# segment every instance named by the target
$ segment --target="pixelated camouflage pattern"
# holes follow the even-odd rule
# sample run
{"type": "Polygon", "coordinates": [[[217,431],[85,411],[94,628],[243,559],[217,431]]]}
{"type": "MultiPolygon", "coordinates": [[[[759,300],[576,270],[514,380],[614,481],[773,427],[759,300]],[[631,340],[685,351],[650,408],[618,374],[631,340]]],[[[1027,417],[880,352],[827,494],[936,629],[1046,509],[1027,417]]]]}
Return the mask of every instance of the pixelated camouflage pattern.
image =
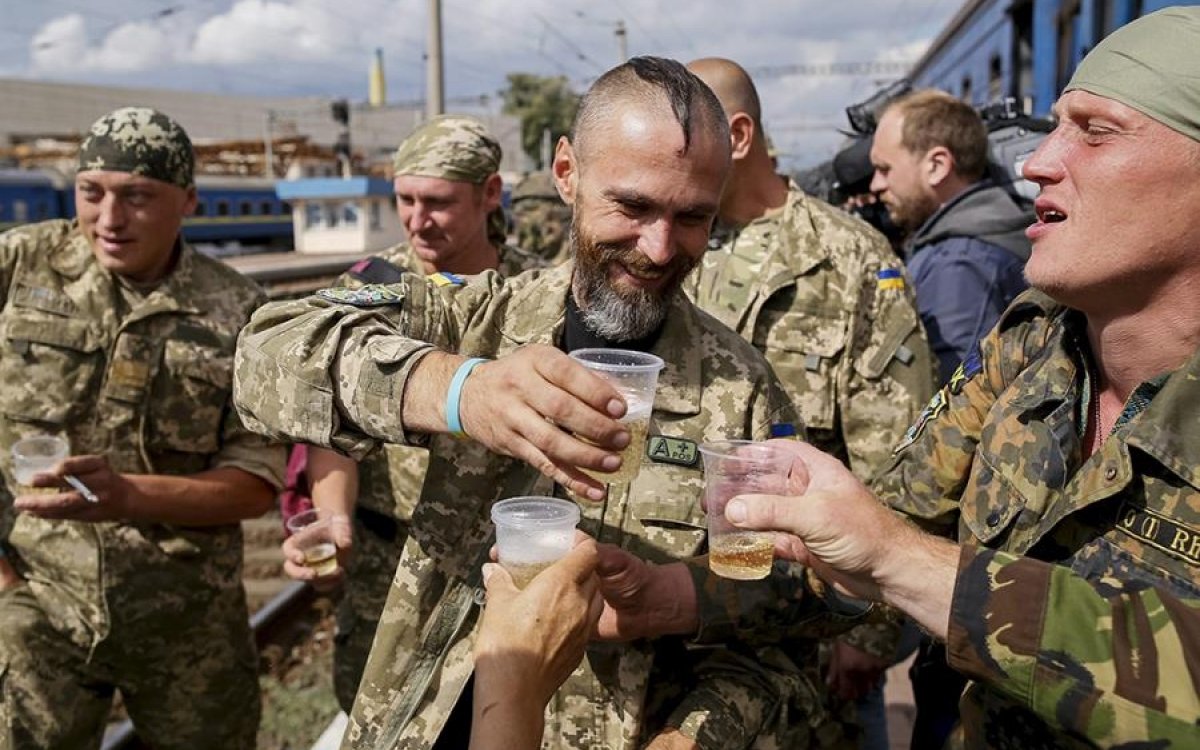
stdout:
{"type": "MultiPolygon", "coordinates": [[[[354,524],[354,552],[347,567],[345,591],[337,611],[337,635],[335,640],[334,685],[339,704],[348,712],[352,706],[396,566],[408,533],[408,526],[424,480],[428,454],[426,449],[386,444],[359,462],[359,506],[384,515],[397,522],[395,539],[383,539],[356,517],[354,524]]],[[[497,270],[501,276],[513,276],[526,270],[544,266],[543,261],[518,248],[504,245],[499,247],[500,266],[497,270]]],[[[423,266],[406,242],[379,252],[379,257],[399,269],[420,275],[424,274],[423,266]]],[[[364,283],[348,272],[334,281],[335,287],[360,288],[364,283]]]]}
{"type": "Polygon", "coordinates": [[[428,177],[480,184],[498,171],[502,156],[501,147],[482,122],[474,118],[460,115],[443,115],[431,119],[419,127],[402,142],[393,156],[393,168],[395,176],[406,175],[428,177]]]}
{"type": "MultiPolygon", "coordinates": [[[[909,288],[881,288],[877,273],[886,269],[904,272],[884,238],[864,222],[803,193],[795,184],[790,184],[786,204],[738,229],[718,228],[688,288],[699,306],[732,327],[764,353],[805,419],[810,442],[844,461],[859,476],[868,481],[890,462],[892,449],[934,391],[936,367],[909,288]]],[[[844,641],[881,658],[892,658],[899,633],[895,625],[881,623],[862,626],[843,636],[844,641]]]]}
{"type": "Polygon", "coordinates": [[[152,109],[140,107],[125,107],[106,115],[94,123],[80,146],[77,163],[78,171],[110,171],[125,172],[158,180],[186,189],[194,185],[194,157],[191,141],[181,126],[165,114],[152,109]]]}
{"type": "MultiPolygon", "coordinates": [[[[284,462],[283,450],[244,429],[231,405],[233,350],[239,328],[263,299],[260,289],[231,269],[182,245],[174,270],[152,291],[136,292],[100,266],[74,222],[49,221],[0,234],[0,379],[0,445],[37,433],[54,433],[69,439],[73,454],[102,454],[120,472],[185,475],[220,467],[239,468],[280,487],[284,462]]],[[[3,535],[14,560],[58,637],[86,653],[145,647],[147,653],[164,654],[185,626],[194,630],[206,622],[208,639],[234,644],[243,661],[253,662],[242,583],[242,537],[239,524],[186,528],[146,522],[91,523],[43,520],[23,513],[12,519],[13,476],[8,450],[0,452],[5,482],[0,490],[5,516],[3,535]]],[[[228,660],[226,677],[209,683],[215,694],[243,695],[244,668],[228,660]]],[[[179,659],[193,659],[181,649],[179,659]]]]}
{"type": "MultiPolygon", "coordinates": [[[[246,423],[265,433],[329,445],[358,456],[382,442],[420,443],[423,437],[406,435],[397,417],[405,384],[415,362],[434,345],[472,356],[499,357],[529,343],[553,344],[561,334],[572,268],[570,263],[552,270],[523,274],[503,285],[494,273],[482,274],[463,287],[439,287],[411,276],[393,287],[404,301],[389,307],[354,308],[317,297],[262,308],[242,335],[236,368],[235,399],[246,423]]],[[[493,454],[474,443],[439,434],[431,438],[430,466],[354,709],[346,747],[430,748],[471,674],[471,653],[480,587],[479,569],[493,537],[488,511],[497,498],[554,491],[549,481],[525,464],[493,454]]],[[[704,747],[791,747],[790,736],[806,728],[780,720],[799,686],[816,684],[815,664],[800,664],[781,650],[688,649],[682,641],[661,639],[653,644],[597,645],[551,702],[545,738],[546,747],[636,748],[667,723],[704,737],[704,747]]],[[[668,364],[660,377],[650,432],[699,442],[719,438],[765,438],[772,423],[798,421],[793,409],[761,354],[678,296],[654,351],[668,364]]],[[[662,562],[704,552],[707,527],[700,507],[701,467],[647,461],[633,483],[611,488],[607,503],[583,505],[581,527],[601,541],[619,543],[644,558],[662,562]]]]}
{"type": "MultiPolygon", "coordinates": [[[[1055,563],[1050,584],[1029,584],[1067,598],[992,598],[1007,611],[985,611],[985,601],[955,602],[960,618],[967,607],[999,629],[1020,619],[1020,626],[978,634],[968,647],[989,666],[967,690],[962,705],[968,747],[1195,746],[1200,711],[1194,675],[1200,672],[1195,619],[1200,593],[1200,353],[1170,376],[1147,408],[1114,432],[1088,461],[1082,461],[1081,414],[1086,414],[1085,320],[1033,290],[1019,297],[981,344],[981,371],[941,390],[947,406],[925,422],[876,485],[881,497],[928,529],[963,542],[1055,563]],[[1190,726],[1189,741],[1172,745],[1177,719],[1190,726]],[[1169,683],[1163,678],[1182,667],[1186,663],[1192,681],[1169,683]],[[1068,574],[1086,586],[1052,585],[1068,574]],[[1063,614],[1056,623],[1038,614],[1063,614]]],[[[993,565],[984,559],[995,586],[1005,583],[993,565]]]]}
{"type": "Polygon", "coordinates": [[[530,173],[517,184],[513,191],[511,211],[517,245],[555,265],[567,260],[571,251],[567,239],[572,218],[571,209],[563,201],[555,188],[551,174],[547,171],[530,173]]]}

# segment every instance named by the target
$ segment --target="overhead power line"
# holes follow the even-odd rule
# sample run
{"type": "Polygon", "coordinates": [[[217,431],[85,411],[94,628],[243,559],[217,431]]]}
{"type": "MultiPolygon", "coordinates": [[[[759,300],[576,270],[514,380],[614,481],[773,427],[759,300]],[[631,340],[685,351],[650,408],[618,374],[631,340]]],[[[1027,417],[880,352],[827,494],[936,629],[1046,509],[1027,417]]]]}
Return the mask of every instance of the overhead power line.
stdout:
{"type": "Polygon", "coordinates": [[[816,77],[833,76],[904,75],[913,68],[913,62],[837,62],[825,64],[797,64],[761,66],[747,69],[754,78],[790,76],[812,76],[816,77]]]}

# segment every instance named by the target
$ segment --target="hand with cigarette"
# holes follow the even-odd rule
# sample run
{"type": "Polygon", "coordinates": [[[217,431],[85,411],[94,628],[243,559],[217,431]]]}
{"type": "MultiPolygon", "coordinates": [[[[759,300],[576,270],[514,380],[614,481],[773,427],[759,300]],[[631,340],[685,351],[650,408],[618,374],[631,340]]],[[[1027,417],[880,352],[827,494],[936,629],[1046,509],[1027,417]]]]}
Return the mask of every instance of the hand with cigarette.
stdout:
{"type": "Polygon", "coordinates": [[[70,456],[58,463],[52,470],[35,474],[30,485],[36,488],[56,488],[61,491],[51,494],[30,494],[17,496],[14,501],[15,509],[41,518],[95,522],[125,519],[128,515],[126,510],[127,500],[132,491],[132,483],[121,474],[112,469],[106,457],[97,455],[70,456]]]}

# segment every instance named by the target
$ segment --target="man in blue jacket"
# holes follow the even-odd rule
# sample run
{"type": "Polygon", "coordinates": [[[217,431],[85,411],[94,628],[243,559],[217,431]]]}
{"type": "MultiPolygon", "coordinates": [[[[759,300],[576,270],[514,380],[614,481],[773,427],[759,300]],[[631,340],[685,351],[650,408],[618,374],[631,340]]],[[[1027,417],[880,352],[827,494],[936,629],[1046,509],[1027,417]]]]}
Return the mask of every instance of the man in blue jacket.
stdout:
{"type": "Polygon", "coordinates": [[[870,155],[876,171],[870,187],[887,207],[894,222],[910,232],[905,254],[917,299],[918,310],[938,360],[941,378],[944,383],[978,340],[990,330],[1009,303],[1026,287],[1022,269],[1031,249],[1023,230],[1034,221],[1031,207],[1021,207],[1003,188],[986,179],[988,153],[987,128],[971,106],[943,92],[923,89],[897,99],[889,105],[880,118],[870,155]]]}

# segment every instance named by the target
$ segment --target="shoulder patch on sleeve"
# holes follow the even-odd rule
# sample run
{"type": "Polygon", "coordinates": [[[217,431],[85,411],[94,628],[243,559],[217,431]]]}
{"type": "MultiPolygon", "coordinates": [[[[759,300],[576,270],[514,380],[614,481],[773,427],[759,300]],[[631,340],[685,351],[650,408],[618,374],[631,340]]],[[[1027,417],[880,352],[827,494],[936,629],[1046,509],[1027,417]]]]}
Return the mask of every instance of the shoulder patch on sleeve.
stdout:
{"type": "Polygon", "coordinates": [[[901,289],[905,288],[905,283],[903,273],[897,268],[885,268],[880,270],[876,274],[876,278],[877,288],[882,290],[887,289],[901,289]]]}
{"type": "Polygon", "coordinates": [[[367,284],[387,284],[399,282],[403,277],[403,270],[385,259],[377,256],[372,256],[358,261],[348,269],[348,273],[355,278],[367,284]]]}
{"type": "Polygon", "coordinates": [[[437,286],[443,287],[446,286],[462,286],[466,284],[466,279],[459,275],[444,271],[428,275],[429,280],[437,286]]]}
{"type": "Polygon", "coordinates": [[[357,289],[341,288],[332,288],[322,289],[317,292],[318,296],[337,303],[352,305],[358,307],[368,307],[398,304],[404,300],[404,296],[392,285],[370,284],[357,289]]]}
{"type": "Polygon", "coordinates": [[[915,423],[908,429],[900,442],[893,451],[894,455],[899,453],[912,444],[921,435],[927,424],[935,419],[946,409],[948,400],[946,394],[947,388],[943,388],[937,392],[919,415],[915,423]]]}
{"type": "Polygon", "coordinates": [[[982,359],[980,343],[976,342],[968,354],[967,358],[958,366],[947,383],[947,388],[951,394],[958,394],[969,381],[982,370],[982,359]]]}

